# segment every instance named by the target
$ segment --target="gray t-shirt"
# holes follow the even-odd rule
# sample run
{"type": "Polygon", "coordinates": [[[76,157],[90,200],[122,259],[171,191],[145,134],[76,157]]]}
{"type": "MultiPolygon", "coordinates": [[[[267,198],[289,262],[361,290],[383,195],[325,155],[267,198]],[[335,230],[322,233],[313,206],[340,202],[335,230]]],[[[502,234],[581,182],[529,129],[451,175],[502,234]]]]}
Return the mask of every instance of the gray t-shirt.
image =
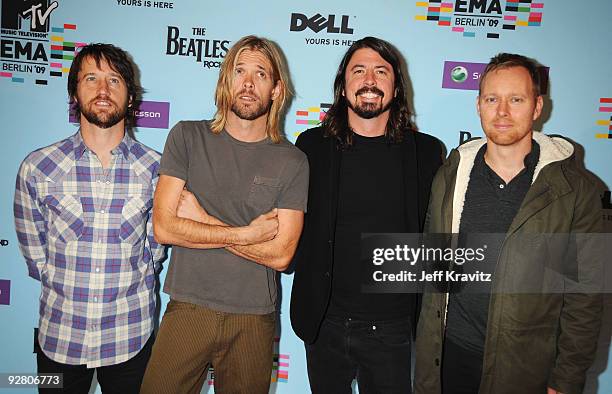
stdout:
{"type": "MultiPolygon", "coordinates": [[[[268,138],[258,142],[250,143],[236,140],[224,130],[217,135],[211,132],[206,121],[183,121],[174,126],[167,139],[161,161],[160,174],[171,176],[185,180],[187,189],[193,193],[209,214],[232,226],[246,226],[256,217],[275,208],[305,211],[307,202],[308,178],[308,161],[301,151],[285,140],[276,145],[268,138]]],[[[277,295],[276,272],[264,266],[235,255],[221,248],[200,250],[174,246],[163,290],[176,300],[198,304],[219,311],[233,313],[265,314],[275,311],[277,295]]]]}

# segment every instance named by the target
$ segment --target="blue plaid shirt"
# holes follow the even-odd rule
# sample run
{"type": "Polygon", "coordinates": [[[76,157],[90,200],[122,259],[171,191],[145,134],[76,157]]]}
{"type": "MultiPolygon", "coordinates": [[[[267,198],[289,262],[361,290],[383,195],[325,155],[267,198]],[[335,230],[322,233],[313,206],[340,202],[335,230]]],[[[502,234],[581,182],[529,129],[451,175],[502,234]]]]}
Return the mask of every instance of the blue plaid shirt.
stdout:
{"type": "Polygon", "coordinates": [[[157,181],[160,154],[126,135],[113,151],[111,168],[104,169],[97,157],[84,143],[78,131],[74,136],[29,154],[21,165],[17,176],[14,207],[15,224],[21,251],[26,260],[30,276],[41,281],[42,293],[40,298],[39,343],[45,354],[56,362],[75,365],[85,364],[90,368],[121,363],[136,355],[151,335],[155,310],[155,269],[164,256],[164,248],[153,239],[151,218],[152,198],[157,181]]]}

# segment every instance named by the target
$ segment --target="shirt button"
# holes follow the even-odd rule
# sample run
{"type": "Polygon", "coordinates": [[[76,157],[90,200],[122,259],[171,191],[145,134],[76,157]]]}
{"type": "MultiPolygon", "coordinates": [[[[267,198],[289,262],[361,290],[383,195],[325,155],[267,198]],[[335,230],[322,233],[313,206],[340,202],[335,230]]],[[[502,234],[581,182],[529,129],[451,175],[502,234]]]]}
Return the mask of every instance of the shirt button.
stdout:
{"type": "Polygon", "coordinates": [[[505,185],[504,184],[500,184],[499,187],[500,189],[504,189],[505,185]]]}
{"type": "Polygon", "coordinates": [[[107,185],[111,183],[108,179],[105,183],[107,184],[107,185]]]}
{"type": "Polygon", "coordinates": [[[96,268],[95,270],[97,273],[100,272],[100,268],[96,268]]]}
{"type": "Polygon", "coordinates": [[[94,297],[94,302],[98,302],[98,297],[94,297]]]}
{"type": "Polygon", "coordinates": [[[101,208],[100,213],[104,214],[106,212],[104,211],[106,210],[102,209],[101,208]]]}
{"type": "Polygon", "coordinates": [[[376,330],[377,327],[374,325],[372,326],[372,330],[376,330]]]}

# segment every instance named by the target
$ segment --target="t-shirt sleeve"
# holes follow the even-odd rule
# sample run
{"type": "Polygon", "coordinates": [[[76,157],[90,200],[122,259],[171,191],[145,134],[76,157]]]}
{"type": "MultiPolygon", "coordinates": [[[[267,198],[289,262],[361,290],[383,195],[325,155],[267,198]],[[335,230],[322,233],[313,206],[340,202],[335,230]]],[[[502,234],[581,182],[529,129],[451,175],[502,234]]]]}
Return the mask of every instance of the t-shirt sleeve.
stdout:
{"type": "Polygon", "coordinates": [[[281,209],[291,209],[306,212],[308,194],[309,178],[309,168],[308,161],[305,155],[302,154],[301,160],[295,162],[298,164],[294,165],[292,171],[288,171],[287,176],[282,185],[277,207],[281,209]]]}
{"type": "Polygon", "coordinates": [[[184,127],[182,122],[178,122],[171,130],[167,138],[161,159],[159,173],[161,175],[166,175],[178,178],[187,181],[188,169],[189,165],[187,145],[185,138],[184,127]]]}

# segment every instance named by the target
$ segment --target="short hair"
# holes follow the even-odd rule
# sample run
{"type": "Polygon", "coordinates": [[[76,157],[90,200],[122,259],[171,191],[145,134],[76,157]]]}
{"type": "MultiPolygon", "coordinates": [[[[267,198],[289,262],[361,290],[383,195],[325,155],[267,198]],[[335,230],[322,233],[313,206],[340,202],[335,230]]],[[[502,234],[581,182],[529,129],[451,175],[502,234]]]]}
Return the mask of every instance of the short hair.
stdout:
{"type": "Polygon", "coordinates": [[[390,141],[399,142],[403,139],[403,133],[407,130],[416,131],[416,127],[412,121],[412,114],[408,103],[407,92],[407,82],[402,67],[402,59],[397,49],[388,42],[378,38],[368,36],[354,42],[345,54],[340,63],[334,81],[334,101],[322,122],[326,135],[335,137],[342,146],[352,146],[352,138],[354,131],[348,126],[348,108],[347,99],[342,94],[345,89],[346,82],[345,77],[347,67],[354,53],[360,49],[367,48],[374,50],[387,62],[393,67],[395,85],[394,89],[395,95],[390,102],[390,114],[385,131],[385,135],[390,141]]]}
{"type": "MultiPolygon", "coordinates": [[[[128,96],[133,108],[139,102],[143,91],[142,87],[137,83],[135,73],[133,62],[131,61],[128,53],[120,48],[111,44],[101,43],[91,43],[81,48],[78,52],[73,61],[69,71],[67,88],[70,106],[76,110],[77,119],[80,115],[80,105],[75,99],[79,80],[78,75],[81,69],[84,59],[91,58],[95,61],[98,68],[103,60],[107,62],[109,66],[121,76],[126,84],[128,96]]],[[[134,117],[133,111],[128,111],[126,118],[126,124],[129,126],[133,125],[134,117]]]]}
{"type": "Polygon", "coordinates": [[[217,110],[210,126],[212,132],[219,133],[225,127],[228,115],[231,110],[233,99],[232,85],[234,75],[233,71],[238,61],[239,56],[246,50],[257,51],[264,55],[271,64],[273,82],[279,86],[279,95],[273,101],[267,117],[266,133],[274,143],[279,143],[283,138],[281,126],[282,111],[289,99],[291,94],[289,87],[289,76],[285,62],[280,50],[273,42],[267,39],[250,35],[242,38],[231,47],[222,63],[215,94],[215,102],[217,110]]]}
{"type": "Polygon", "coordinates": [[[524,67],[528,72],[532,81],[534,97],[541,96],[540,83],[539,64],[534,60],[530,58],[517,54],[503,53],[499,53],[490,60],[480,78],[479,85],[479,95],[481,94],[484,81],[487,75],[492,72],[502,69],[517,67],[524,67]]]}

